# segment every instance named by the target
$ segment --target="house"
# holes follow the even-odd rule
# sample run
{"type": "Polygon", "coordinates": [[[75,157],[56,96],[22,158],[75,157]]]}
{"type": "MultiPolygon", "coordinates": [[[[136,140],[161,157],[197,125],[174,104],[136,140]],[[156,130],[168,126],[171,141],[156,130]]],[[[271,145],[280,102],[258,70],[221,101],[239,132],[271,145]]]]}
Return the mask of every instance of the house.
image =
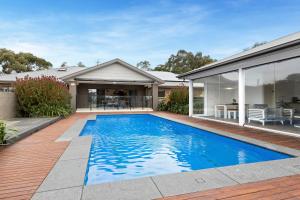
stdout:
{"type": "Polygon", "coordinates": [[[242,52],[197,69],[188,72],[180,75],[178,77],[189,81],[189,115],[193,117],[250,127],[284,133],[300,133],[299,125],[300,113],[300,32],[299,32],[275,40],[257,47],[242,52]],[[201,113],[195,113],[193,109],[195,102],[192,101],[198,96],[193,93],[193,85],[200,83],[204,84],[202,95],[204,101],[203,108],[201,113]]]}
{"type": "Polygon", "coordinates": [[[171,89],[181,86],[187,87],[189,83],[175,77],[178,75],[170,72],[146,71],[137,68],[119,59],[115,59],[89,68],[76,67],[54,68],[47,70],[5,75],[0,76],[0,91],[9,91],[13,88],[13,84],[16,80],[16,78],[22,78],[26,76],[37,77],[44,75],[49,76],[54,76],[68,84],[69,90],[72,97],[71,102],[72,108],[75,110],[80,111],[108,109],[120,109],[124,108],[128,109],[137,108],[145,108],[156,109],[157,107],[159,98],[163,98],[169,94],[171,89]]]}

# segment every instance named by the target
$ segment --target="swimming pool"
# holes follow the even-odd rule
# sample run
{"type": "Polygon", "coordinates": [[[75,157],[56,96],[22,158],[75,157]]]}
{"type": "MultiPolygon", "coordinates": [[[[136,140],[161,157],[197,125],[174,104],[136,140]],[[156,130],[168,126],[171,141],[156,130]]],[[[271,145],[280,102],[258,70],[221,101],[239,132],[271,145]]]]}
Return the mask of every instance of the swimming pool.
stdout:
{"type": "Polygon", "coordinates": [[[87,122],[80,135],[83,136],[88,135],[92,135],[92,142],[85,180],[86,185],[109,182],[170,173],[181,172],[240,164],[274,160],[293,157],[288,155],[219,135],[203,130],[148,114],[125,114],[123,115],[98,115],[95,120],[91,120],[87,122]]]}

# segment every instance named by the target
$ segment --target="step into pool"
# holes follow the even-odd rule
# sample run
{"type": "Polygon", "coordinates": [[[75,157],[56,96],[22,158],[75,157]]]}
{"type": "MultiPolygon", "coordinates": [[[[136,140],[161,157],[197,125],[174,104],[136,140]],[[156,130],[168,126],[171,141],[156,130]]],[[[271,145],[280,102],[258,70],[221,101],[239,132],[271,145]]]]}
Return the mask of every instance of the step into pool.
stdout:
{"type": "Polygon", "coordinates": [[[98,115],[95,120],[89,120],[81,132],[81,136],[92,135],[92,142],[85,180],[86,185],[103,183],[157,175],[219,167],[249,163],[289,158],[292,156],[226,137],[210,132],[162,118],[149,114],[122,114],[118,115],[98,115]]]}

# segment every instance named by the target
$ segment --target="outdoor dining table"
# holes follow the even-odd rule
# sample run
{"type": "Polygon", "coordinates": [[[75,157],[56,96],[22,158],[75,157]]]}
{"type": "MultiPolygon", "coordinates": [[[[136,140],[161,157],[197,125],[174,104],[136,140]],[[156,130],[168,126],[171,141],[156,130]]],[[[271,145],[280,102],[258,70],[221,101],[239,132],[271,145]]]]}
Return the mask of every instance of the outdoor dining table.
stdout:
{"type": "Polygon", "coordinates": [[[230,118],[229,119],[232,117],[230,116],[233,112],[234,116],[234,120],[235,119],[237,118],[238,106],[239,105],[231,104],[218,104],[220,105],[215,105],[215,117],[221,117],[221,111],[222,111],[224,115],[224,119],[230,118]]]}

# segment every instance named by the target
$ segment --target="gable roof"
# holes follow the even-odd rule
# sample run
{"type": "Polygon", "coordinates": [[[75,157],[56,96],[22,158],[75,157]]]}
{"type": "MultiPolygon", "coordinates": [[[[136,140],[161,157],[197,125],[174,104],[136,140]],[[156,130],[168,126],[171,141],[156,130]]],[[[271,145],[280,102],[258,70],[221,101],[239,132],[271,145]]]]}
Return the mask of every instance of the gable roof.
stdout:
{"type": "Polygon", "coordinates": [[[113,60],[97,65],[93,67],[85,68],[73,66],[71,67],[66,67],[64,71],[60,71],[59,68],[53,68],[45,70],[34,71],[28,72],[10,74],[6,74],[0,75],[0,82],[15,82],[17,77],[18,78],[23,78],[26,76],[34,77],[47,76],[54,76],[62,80],[66,80],[95,70],[111,65],[115,63],[118,63],[128,68],[129,69],[147,77],[152,80],[161,84],[165,81],[159,77],[156,76],[131,65],[119,59],[113,59],[113,60]]]}
{"type": "Polygon", "coordinates": [[[60,71],[59,68],[52,68],[45,70],[34,71],[18,73],[8,74],[4,74],[0,75],[0,82],[15,82],[16,80],[16,78],[23,78],[27,76],[34,78],[36,77],[45,76],[54,76],[60,79],[65,76],[72,74],[79,71],[83,70],[85,68],[73,66],[71,67],[66,67],[64,71],[60,71]]]}
{"type": "Polygon", "coordinates": [[[126,67],[131,70],[151,79],[159,83],[163,83],[165,82],[161,79],[145,71],[131,65],[120,59],[117,58],[110,61],[100,64],[93,67],[87,68],[83,70],[67,75],[63,77],[62,76],[62,80],[65,80],[73,78],[77,76],[85,74],[92,71],[100,69],[106,67],[115,63],[117,63],[121,64],[121,65],[126,67]]]}
{"type": "Polygon", "coordinates": [[[184,73],[179,75],[178,78],[183,78],[189,75],[193,74],[213,68],[228,64],[242,60],[252,57],[256,56],[270,52],[287,47],[298,44],[300,43],[300,32],[298,32],[279,38],[267,43],[251,49],[238,53],[210,64],[204,66],[200,68],[184,73]]]}

